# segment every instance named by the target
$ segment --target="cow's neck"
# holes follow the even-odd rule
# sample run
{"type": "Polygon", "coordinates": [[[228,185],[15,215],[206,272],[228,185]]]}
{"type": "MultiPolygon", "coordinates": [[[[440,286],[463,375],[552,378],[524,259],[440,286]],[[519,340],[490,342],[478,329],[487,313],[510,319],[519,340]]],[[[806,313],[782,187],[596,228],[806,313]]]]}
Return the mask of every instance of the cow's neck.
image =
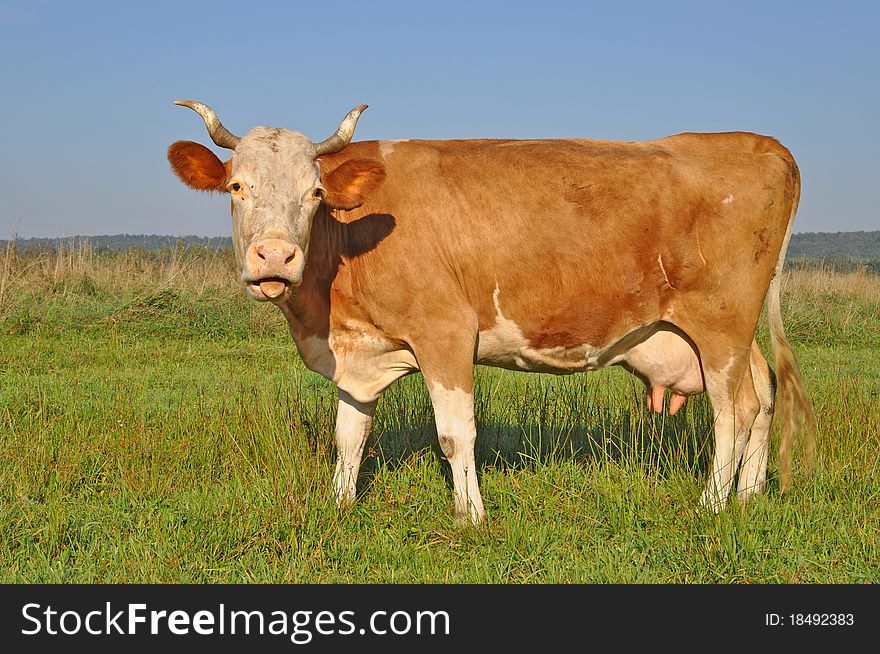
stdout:
{"type": "Polygon", "coordinates": [[[351,292],[351,270],[345,255],[347,251],[345,225],[340,223],[322,206],[314,216],[306,263],[300,288],[288,298],[282,307],[294,337],[299,341],[310,337],[327,338],[333,322],[332,312],[338,313],[351,292]]]}

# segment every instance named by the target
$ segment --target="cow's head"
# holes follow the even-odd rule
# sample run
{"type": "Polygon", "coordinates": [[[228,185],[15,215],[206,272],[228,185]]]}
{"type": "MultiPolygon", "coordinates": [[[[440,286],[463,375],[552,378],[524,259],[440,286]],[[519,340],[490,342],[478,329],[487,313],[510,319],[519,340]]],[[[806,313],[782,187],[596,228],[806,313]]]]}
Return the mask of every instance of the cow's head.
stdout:
{"type": "Polygon", "coordinates": [[[168,158],[174,171],[187,186],[197,190],[226,192],[231,196],[233,229],[232,238],[241,279],[250,295],[258,300],[281,301],[289,289],[298,287],[302,279],[313,218],[322,204],[333,209],[351,210],[362,204],[366,195],[384,179],[384,170],[380,163],[364,160],[349,160],[323,175],[318,162],[319,157],[339,152],[350,143],[359,116],[367,105],[358,106],[347,115],[334,135],[316,144],[298,132],[268,127],[255,127],[243,137],[235,136],[224,127],[210,107],[196,101],[177,101],[176,104],[189,107],[201,115],[215,145],[233,150],[233,158],[224,163],[208,148],[194,142],[178,141],[169,147],[168,158]]]}

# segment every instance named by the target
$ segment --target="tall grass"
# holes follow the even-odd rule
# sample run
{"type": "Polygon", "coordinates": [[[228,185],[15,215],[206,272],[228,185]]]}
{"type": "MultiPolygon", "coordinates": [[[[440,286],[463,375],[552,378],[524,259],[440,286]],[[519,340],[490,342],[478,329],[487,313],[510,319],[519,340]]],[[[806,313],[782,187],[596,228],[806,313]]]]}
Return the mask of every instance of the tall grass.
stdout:
{"type": "Polygon", "coordinates": [[[878,467],[880,456],[880,285],[877,278],[860,272],[792,271],[784,281],[783,315],[800,359],[819,420],[819,464],[812,474],[797,469],[794,491],[779,495],[773,456],[769,494],[715,516],[695,509],[711,450],[711,414],[705,398],[695,398],[674,418],[647,412],[641,384],[619,369],[563,378],[478,368],[476,380],[477,455],[490,524],[480,531],[453,527],[448,469],[437,446],[430,401],[418,375],[403,379],[388,390],[379,404],[354,510],[338,514],[331,500],[335,388],[300,364],[279,311],[247,300],[237,285],[233,255],[227,250],[93,252],[85,244],[62,242],[55,253],[3,253],[0,285],[0,581],[202,581],[697,582],[873,582],[880,581],[878,467]]]}

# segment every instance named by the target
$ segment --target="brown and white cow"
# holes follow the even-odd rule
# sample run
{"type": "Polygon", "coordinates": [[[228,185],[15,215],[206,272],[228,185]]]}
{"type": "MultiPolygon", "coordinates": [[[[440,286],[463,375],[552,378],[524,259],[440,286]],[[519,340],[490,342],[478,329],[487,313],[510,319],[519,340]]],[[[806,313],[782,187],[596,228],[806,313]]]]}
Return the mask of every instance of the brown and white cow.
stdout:
{"type": "Polygon", "coordinates": [[[457,519],[476,523],[485,519],[474,459],[473,364],[565,374],[618,364],[628,367],[647,384],[650,406],[659,412],[666,388],[672,392],[670,410],[677,410],[687,395],[708,392],[715,416],[715,461],[700,504],[718,512],[724,505],[737,470],[740,500],[764,489],[775,391],[774,375],[753,339],[765,297],[783,409],[780,468],[783,490],[790,482],[790,450],[796,434],[811,426],[812,416],[794,357],[784,335],[779,303],[781,271],[800,192],[799,171],[789,151],[774,139],[749,133],[683,134],[649,142],[550,140],[350,141],[364,104],[348,114],[335,134],[317,145],[295,131],[256,126],[242,138],[229,133],[206,104],[178,101],[201,115],[215,144],[235,152],[224,164],[206,147],[192,142],[174,142],[167,154],[174,171],[191,189],[226,192],[231,198],[234,248],[245,289],[256,300],[273,302],[283,311],[303,362],[338,385],[336,499],[341,507],[355,500],[355,483],[378,397],[398,377],[421,370],[434,408],[440,445],[452,468],[457,519]]]}

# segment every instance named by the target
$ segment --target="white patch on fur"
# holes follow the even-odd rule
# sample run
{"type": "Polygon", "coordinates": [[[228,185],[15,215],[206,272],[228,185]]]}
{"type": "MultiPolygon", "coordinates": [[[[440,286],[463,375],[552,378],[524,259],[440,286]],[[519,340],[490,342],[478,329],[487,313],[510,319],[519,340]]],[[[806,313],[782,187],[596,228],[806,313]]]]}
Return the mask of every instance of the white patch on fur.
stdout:
{"type": "Polygon", "coordinates": [[[386,387],[402,376],[419,368],[411,351],[397,349],[392,343],[369,331],[362,325],[351,321],[342,328],[332,331],[327,339],[310,336],[301,341],[293,334],[300,354],[307,367],[329,379],[359,402],[373,402],[386,387]]]}
{"type": "Polygon", "coordinates": [[[740,501],[744,501],[753,495],[762,493],[765,487],[769,449],[771,423],[773,419],[773,410],[774,398],[767,364],[756,343],[753,342],[750,358],[750,366],[755,388],[761,407],[750,432],[748,444],[739,470],[737,494],[740,501]]]}
{"type": "Polygon", "coordinates": [[[427,381],[429,390],[435,410],[440,414],[436,416],[437,429],[439,433],[462,434],[475,429],[473,410],[473,393],[466,392],[459,388],[447,389],[440,383],[436,381],[427,381]]]}
{"type": "Polygon", "coordinates": [[[671,288],[675,288],[669,279],[662,261],[662,256],[659,252],[657,258],[660,269],[665,278],[667,283],[671,288]]]}
{"type": "Polygon", "coordinates": [[[497,283],[492,296],[496,312],[495,323],[490,329],[479,332],[479,344],[477,354],[477,363],[502,367],[517,370],[564,373],[597,369],[598,350],[587,344],[573,348],[558,347],[541,349],[532,348],[520,327],[514,322],[505,317],[500,305],[500,289],[497,283]]]}
{"type": "MultiPolygon", "coordinates": [[[[231,175],[245,186],[247,191],[243,200],[232,203],[233,237],[238,254],[242,257],[251,243],[266,238],[280,238],[306,249],[311,220],[320,202],[312,198],[311,192],[320,181],[320,173],[309,139],[295,131],[259,126],[250,130],[242,139],[236,148],[232,161],[231,175]],[[279,185],[278,180],[285,180],[279,185]]],[[[245,279],[250,276],[244,261],[242,275],[245,279]]]]}
{"type": "Polygon", "coordinates": [[[406,142],[411,139],[397,139],[391,140],[381,141],[379,148],[381,156],[386,159],[392,154],[394,148],[397,143],[406,142]]]}
{"type": "Polygon", "coordinates": [[[723,377],[725,386],[729,383],[730,377],[730,372],[736,360],[732,355],[729,360],[722,369],[715,374],[723,377]]]}
{"type": "Polygon", "coordinates": [[[340,392],[335,430],[335,437],[337,449],[337,461],[334,479],[337,505],[342,508],[354,503],[356,495],[356,482],[366,440],[369,434],[375,403],[362,404],[340,392]]]}
{"type": "Polygon", "coordinates": [[[429,391],[434,409],[438,435],[441,447],[448,458],[452,472],[455,498],[455,513],[457,520],[478,523],[485,519],[485,511],[478,484],[474,454],[474,445],[476,438],[476,430],[473,409],[473,395],[459,388],[447,389],[439,381],[427,380],[429,391]]]}
{"type": "Polygon", "coordinates": [[[733,356],[720,371],[707,373],[717,380],[710,387],[710,398],[715,416],[715,445],[713,458],[712,471],[700,499],[700,505],[717,513],[726,505],[735,472],[739,462],[735,450],[736,431],[743,429],[743,425],[737,424],[733,400],[733,395],[722,389],[728,389],[730,380],[730,372],[736,360],[733,356]]]}
{"type": "Polygon", "coordinates": [[[728,194],[723,200],[723,204],[732,204],[734,200],[734,196],[732,194],[728,194]]]}
{"type": "Polygon", "coordinates": [[[664,330],[656,324],[634,326],[631,332],[604,348],[597,348],[590,344],[584,344],[574,347],[535,348],[530,345],[521,328],[513,321],[505,317],[500,304],[500,289],[497,283],[492,297],[495,309],[495,324],[489,329],[480,331],[476,359],[476,363],[518,370],[556,373],[561,374],[597,370],[608,366],[627,362],[628,353],[634,351],[635,360],[646,368],[650,376],[661,377],[659,370],[665,365],[672,366],[671,380],[666,384],[681,394],[694,394],[702,391],[702,379],[699,369],[699,362],[690,345],[678,335],[664,330]],[[663,347],[672,348],[664,356],[663,347]],[[662,363],[650,363],[655,358],[662,363]]]}

